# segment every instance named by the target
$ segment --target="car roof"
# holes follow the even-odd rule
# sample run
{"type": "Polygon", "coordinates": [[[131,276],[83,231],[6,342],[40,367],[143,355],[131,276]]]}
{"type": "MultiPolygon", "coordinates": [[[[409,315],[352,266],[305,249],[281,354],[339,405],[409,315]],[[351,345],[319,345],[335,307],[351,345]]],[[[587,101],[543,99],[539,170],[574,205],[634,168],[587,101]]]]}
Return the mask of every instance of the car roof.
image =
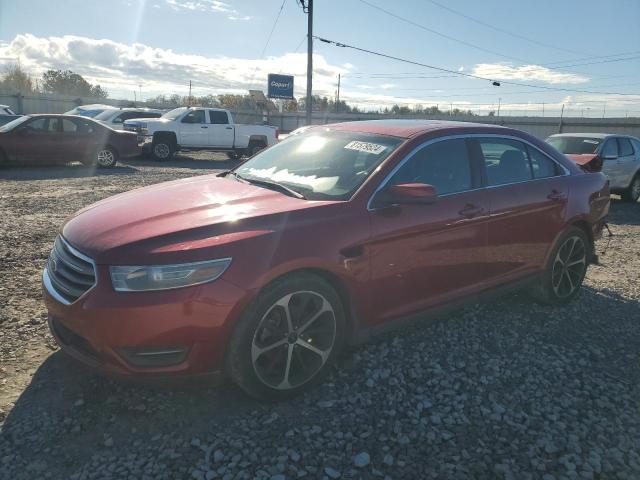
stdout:
{"type": "Polygon", "coordinates": [[[576,137],[583,138],[581,137],[590,138],[598,138],[602,139],[613,136],[626,136],[624,135],[604,133],[591,133],[585,132],[583,133],[566,133],[554,134],[549,137],[576,137]]]}
{"type": "Polygon", "coordinates": [[[436,120],[419,120],[397,119],[385,120],[371,120],[330,124],[322,126],[333,130],[369,133],[407,138],[413,137],[417,135],[429,132],[435,132],[439,130],[465,129],[482,127],[508,131],[514,130],[496,125],[467,122],[436,120]]]}

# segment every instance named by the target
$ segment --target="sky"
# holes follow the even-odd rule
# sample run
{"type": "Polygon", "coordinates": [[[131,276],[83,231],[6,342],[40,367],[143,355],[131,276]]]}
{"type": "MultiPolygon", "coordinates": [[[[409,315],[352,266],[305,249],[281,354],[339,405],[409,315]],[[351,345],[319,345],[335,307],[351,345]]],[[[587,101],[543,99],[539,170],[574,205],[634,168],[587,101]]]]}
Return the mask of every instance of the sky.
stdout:
{"type": "MultiPolygon", "coordinates": [[[[367,110],[399,105],[469,109],[481,114],[501,108],[501,115],[559,115],[564,104],[564,116],[606,117],[640,116],[640,0],[394,0],[314,0],[314,34],[337,42],[423,64],[412,64],[314,40],[314,94],[333,97],[341,74],[340,98],[367,110]],[[425,64],[446,70],[429,69],[425,64]]],[[[266,90],[268,73],[293,74],[296,97],[304,96],[306,89],[306,47],[307,17],[295,0],[21,0],[0,0],[0,69],[17,62],[35,78],[50,68],[70,69],[107,89],[112,98],[135,99],[175,93],[187,95],[191,80],[194,95],[246,93],[249,88],[266,90]]]]}

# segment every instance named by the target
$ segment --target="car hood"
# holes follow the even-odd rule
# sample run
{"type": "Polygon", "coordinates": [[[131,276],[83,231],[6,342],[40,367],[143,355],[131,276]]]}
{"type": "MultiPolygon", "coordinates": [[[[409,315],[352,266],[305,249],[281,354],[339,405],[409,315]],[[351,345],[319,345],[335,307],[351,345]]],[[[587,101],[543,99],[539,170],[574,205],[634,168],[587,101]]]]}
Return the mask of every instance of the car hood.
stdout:
{"type": "Polygon", "coordinates": [[[311,201],[290,197],[278,192],[214,175],[207,175],[153,185],[110,197],[84,208],[69,218],[63,227],[62,234],[72,245],[99,263],[120,263],[129,262],[146,263],[165,253],[188,257],[192,249],[201,249],[204,256],[208,248],[280,228],[284,224],[277,218],[292,212],[335,202],[311,201]]]}
{"type": "Polygon", "coordinates": [[[153,117],[149,118],[139,118],[127,120],[123,123],[133,125],[138,125],[143,123],[150,124],[163,124],[170,123],[171,120],[159,117],[153,117]]]}

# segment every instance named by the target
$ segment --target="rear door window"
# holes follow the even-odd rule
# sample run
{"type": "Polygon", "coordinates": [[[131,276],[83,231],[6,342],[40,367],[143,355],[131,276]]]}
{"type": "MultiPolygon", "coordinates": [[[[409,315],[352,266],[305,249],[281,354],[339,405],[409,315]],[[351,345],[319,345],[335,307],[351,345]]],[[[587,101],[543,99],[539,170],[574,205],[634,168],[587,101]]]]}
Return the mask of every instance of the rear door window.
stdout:
{"type": "Polygon", "coordinates": [[[626,156],[631,156],[634,154],[634,150],[628,138],[618,138],[617,141],[618,139],[619,156],[623,157],[626,156]]]}
{"type": "Polygon", "coordinates": [[[408,183],[422,183],[431,185],[435,187],[439,195],[457,193],[472,189],[473,184],[470,160],[465,139],[455,139],[440,141],[426,146],[413,155],[396,173],[389,181],[390,186],[408,183]]]}
{"type": "Polygon", "coordinates": [[[210,110],[209,112],[210,118],[210,122],[213,124],[228,124],[228,116],[226,112],[222,111],[218,111],[210,110]]]}
{"type": "Polygon", "coordinates": [[[527,148],[522,142],[515,140],[496,138],[482,138],[478,140],[484,160],[487,178],[487,184],[490,186],[496,186],[527,181],[532,179],[533,175],[528,156],[527,148]]]}
{"type": "Polygon", "coordinates": [[[527,145],[527,150],[531,163],[532,172],[535,179],[553,177],[561,174],[560,168],[554,161],[534,147],[527,145]]]}

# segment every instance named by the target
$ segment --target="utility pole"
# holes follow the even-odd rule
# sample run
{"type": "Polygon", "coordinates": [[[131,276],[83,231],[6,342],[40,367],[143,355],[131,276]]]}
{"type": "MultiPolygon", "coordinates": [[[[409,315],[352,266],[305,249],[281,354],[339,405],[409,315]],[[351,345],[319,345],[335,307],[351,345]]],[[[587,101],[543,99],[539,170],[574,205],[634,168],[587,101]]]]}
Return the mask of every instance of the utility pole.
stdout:
{"type": "Polygon", "coordinates": [[[340,97],[340,90],[341,74],[338,74],[338,81],[337,94],[336,109],[336,113],[339,113],[340,97]]]}
{"type": "Polygon", "coordinates": [[[543,101],[542,106],[542,117],[546,116],[545,115],[545,104],[543,101]]]}
{"type": "Polygon", "coordinates": [[[565,106],[563,103],[562,106],[559,123],[558,129],[558,133],[562,133],[563,119],[564,110],[565,106]]]}
{"type": "Polygon", "coordinates": [[[603,111],[602,118],[605,118],[606,108],[606,102],[605,100],[603,107],[603,111]]]}
{"type": "Polygon", "coordinates": [[[189,86],[188,104],[189,108],[191,105],[191,100],[192,86],[192,82],[190,79],[189,86]]]}
{"type": "MultiPolygon", "coordinates": [[[[313,0],[307,0],[306,12],[308,16],[307,51],[307,81],[306,104],[306,124],[311,126],[312,120],[312,91],[313,57],[313,0]]],[[[301,0],[302,5],[304,6],[305,2],[301,0]]]]}
{"type": "Polygon", "coordinates": [[[500,115],[501,101],[501,98],[499,98],[498,106],[497,111],[497,116],[499,119],[500,115]]]}
{"type": "Polygon", "coordinates": [[[139,97],[141,102],[143,101],[142,98],[143,98],[142,95],[141,89],[142,85],[140,83],[139,85],[139,97]]]}

